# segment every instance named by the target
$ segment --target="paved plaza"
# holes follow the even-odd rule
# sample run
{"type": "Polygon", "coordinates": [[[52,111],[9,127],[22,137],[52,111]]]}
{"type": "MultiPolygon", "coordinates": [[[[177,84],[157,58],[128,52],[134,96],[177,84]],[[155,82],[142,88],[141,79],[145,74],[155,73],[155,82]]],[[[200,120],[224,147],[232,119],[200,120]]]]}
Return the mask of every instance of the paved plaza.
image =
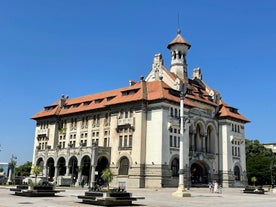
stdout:
{"type": "MultiPolygon", "coordinates": [[[[168,207],[197,207],[206,206],[211,207],[215,206],[240,207],[276,207],[276,194],[267,191],[264,195],[246,194],[242,193],[242,189],[234,188],[224,189],[222,194],[210,193],[208,188],[193,188],[189,191],[192,196],[187,198],[177,198],[170,195],[177,189],[173,188],[164,188],[160,189],[128,189],[128,191],[133,193],[133,196],[144,196],[145,200],[140,200],[133,202],[134,206],[168,207]]],[[[72,206],[79,207],[94,206],[87,204],[81,203],[81,200],[76,197],[79,195],[83,195],[86,189],[76,188],[62,188],[66,191],[58,194],[54,197],[27,197],[15,196],[13,192],[9,191],[9,187],[0,187],[0,207],[27,207],[31,206],[42,207],[65,207],[72,206]]]]}

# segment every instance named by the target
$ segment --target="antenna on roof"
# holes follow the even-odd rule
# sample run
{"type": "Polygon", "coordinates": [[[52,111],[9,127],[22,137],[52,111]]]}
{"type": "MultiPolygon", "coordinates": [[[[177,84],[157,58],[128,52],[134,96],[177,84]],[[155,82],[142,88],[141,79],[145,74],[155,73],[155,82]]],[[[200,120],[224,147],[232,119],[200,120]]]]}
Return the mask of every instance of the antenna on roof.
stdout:
{"type": "Polygon", "coordinates": [[[178,25],[177,34],[180,34],[181,32],[180,28],[180,24],[179,21],[180,23],[179,16],[179,12],[178,15],[178,25]]]}

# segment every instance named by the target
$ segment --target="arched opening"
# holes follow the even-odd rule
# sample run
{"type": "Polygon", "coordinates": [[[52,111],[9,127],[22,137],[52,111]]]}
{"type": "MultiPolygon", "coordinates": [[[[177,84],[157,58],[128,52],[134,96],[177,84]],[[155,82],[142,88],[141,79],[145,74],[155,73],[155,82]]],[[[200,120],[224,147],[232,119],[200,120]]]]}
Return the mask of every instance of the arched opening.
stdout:
{"type": "Polygon", "coordinates": [[[72,184],[74,185],[77,179],[78,175],[78,161],[76,157],[74,156],[72,156],[69,161],[69,173],[71,176],[72,184]]]}
{"type": "Polygon", "coordinates": [[[235,180],[240,181],[240,168],[237,166],[235,166],[234,170],[235,180]]]}
{"type": "Polygon", "coordinates": [[[37,164],[35,165],[40,167],[40,173],[42,174],[44,166],[44,160],[41,158],[39,158],[36,163],[37,164]]]}
{"type": "Polygon", "coordinates": [[[214,127],[210,125],[211,126],[208,126],[207,130],[206,145],[206,152],[209,153],[215,153],[216,151],[216,144],[215,139],[216,141],[215,136],[216,136],[215,133],[214,127]]]}
{"type": "Polygon", "coordinates": [[[122,175],[128,175],[129,165],[129,161],[127,157],[122,157],[120,160],[119,173],[117,174],[122,175]]]}
{"type": "Polygon", "coordinates": [[[202,161],[197,161],[197,162],[192,164],[191,167],[191,182],[193,186],[197,185],[208,184],[209,179],[208,172],[208,168],[206,164],[202,161]]]}
{"type": "Polygon", "coordinates": [[[202,152],[203,147],[202,144],[203,143],[202,140],[202,133],[203,135],[202,129],[200,125],[201,124],[197,124],[196,128],[195,141],[195,150],[199,152],[202,152]]]}
{"type": "Polygon", "coordinates": [[[182,54],[181,53],[179,50],[178,55],[178,59],[181,59],[182,54]]]}
{"type": "Polygon", "coordinates": [[[95,177],[96,183],[101,184],[103,184],[103,182],[101,178],[101,177],[103,170],[104,170],[109,167],[109,163],[107,158],[103,156],[98,159],[96,169],[95,169],[97,173],[95,177]]]}
{"type": "Polygon", "coordinates": [[[81,162],[82,170],[81,169],[82,180],[84,180],[84,183],[88,183],[90,179],[90,171],[91,161],[90,157],[86,155],[86,156],[83,157],[81,162]]]}
{"type": "Polygon", "coordinates": [[[194,151],[195,149],[195,145],[193,133],[193,128],[191,124],[189,127],[189,149],[190,151],[194,151]]]}
{"type": "Polygon", "coordinates": [[[57,165],[58,171],[58,176],[64,176],[66,172],[66,164],[65,159],[66,158],[63,157],[59,158],[57,165]]]}
{"type": "Polygon", "coordinates": [[[179,174],[179,159],[178,158],[174,158],[171,163],[171,167],[172,175],[173,177],[177,177],[179,174]]]}
{"type": "Polygon", "coordinates": [[[48,178],[49,181],[53,181],[54,176],[55,172],[54,160],[53,158],[49,158],[47,161],[46,165],[47,167],[47,172],[46,170],[48,178]]]}

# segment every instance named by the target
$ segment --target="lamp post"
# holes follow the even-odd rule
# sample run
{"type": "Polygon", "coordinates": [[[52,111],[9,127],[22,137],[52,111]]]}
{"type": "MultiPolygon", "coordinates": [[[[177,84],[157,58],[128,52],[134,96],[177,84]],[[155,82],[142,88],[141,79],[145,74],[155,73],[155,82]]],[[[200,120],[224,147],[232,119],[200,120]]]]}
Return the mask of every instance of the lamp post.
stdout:
{"type": "Polygon", "coordinates": [[[184,123],[184,99],[186,94],[186,90],[187,90],[186,86],[183,82],[180,91],[180,137],[179,156],[179,182],[177,191],[172,194],[173,196],[180,197],[191,197],[191,194],[185,190],[184,181],[184,123]]]}
{"type": "Polygon", "coordinates": [[[14,179],[14,175],[16,163],[17,157],[12,154],[11,161],[9,164],[9,175],[7,183],[9,183],[7,184],[13,183],[14,179]]]}
{"type": "Polygon", "coordinates": [[[95,181],[96,167],[96,163],[97,151],[97,147],[98,149],[97,143],[93,143],[92,146],[91,162],[91,171],[90,180],[89,187],[92,188],[90,187],[94,188],[95,186],[95,181]]]}

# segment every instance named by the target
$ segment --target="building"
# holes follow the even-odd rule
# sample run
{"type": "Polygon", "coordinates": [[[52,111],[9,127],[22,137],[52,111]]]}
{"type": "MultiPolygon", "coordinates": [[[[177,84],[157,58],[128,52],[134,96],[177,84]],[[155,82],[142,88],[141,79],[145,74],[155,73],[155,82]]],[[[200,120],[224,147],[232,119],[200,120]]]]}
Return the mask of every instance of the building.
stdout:
{"type": "Polygon", "coordinates": [[[76,98],[62,97],[36,114],[31,118],[36,121],[33,157],[33,166],[40,165],[42,170],[41,174],[55,180],[60,184],[70,182],[78,184],[83,180],[89,185],[100,178],[103,169],[110,167],[114,174],[113,186],[124,182],[127,186],[138,187],[163,187],[178,186],[180,130],[180,100],[179,95],[186,87],[184,105],[185,132],[184,137],[184,159],[185,185],[204,185],[213,180],[217,180],[225,187],[240,186],[247,182],[245,156],[245,124],[250,121],[239,113],[237,109],[228,105],[222,100],[219,92],[211,88],[202,80],[201,68],[194,68],[192,78],[188,78],[186,56],[191,45],[181,36],[179,29],[177,35],[168,45],[171,55],[170,71],[163,66],[162,54],[156,54],[153,59],[152,68],[146,78],[141,77],[139,81],[130,81],[127,87],[76,98]]]}
{"type": "Polygon", "coordinates": [[[5,184],[6,184],[7,180],[8,172],[8,163],[6,163],[0,162],[0,170],[1,168],[0,173],[0,185],[5,184]]]}
{"type": "Polygon", "coordinates": [[[8,175],[8,163],[4,162],[0,162],[0,169],[4,169],[3,170],[2,174],[6,176],[8,175]]]}
{"type": "Polygon", "coordinates": [[[274,154],[276,154],[276,143],[267,143],[263,144],[264,147],[268,149],[271,149],[274,154]]]}

